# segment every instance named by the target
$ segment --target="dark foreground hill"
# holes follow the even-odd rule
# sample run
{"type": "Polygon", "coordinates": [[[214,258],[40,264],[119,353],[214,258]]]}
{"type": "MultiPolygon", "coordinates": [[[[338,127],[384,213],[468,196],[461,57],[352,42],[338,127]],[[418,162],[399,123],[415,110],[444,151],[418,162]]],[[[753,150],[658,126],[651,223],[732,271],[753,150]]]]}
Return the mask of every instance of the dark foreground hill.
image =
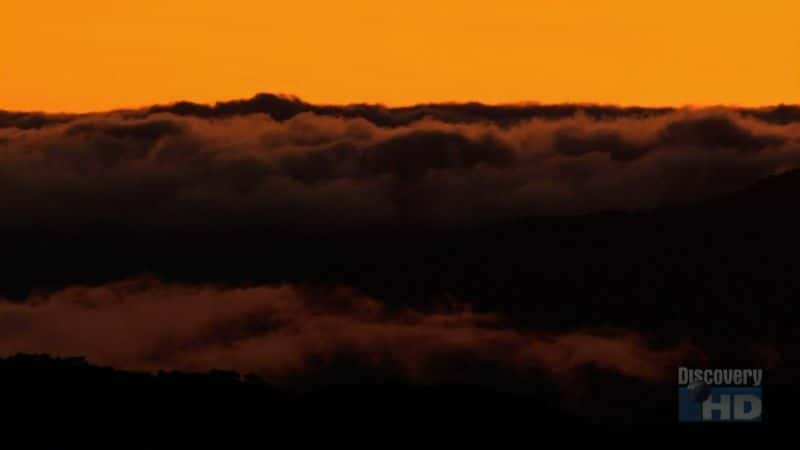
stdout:
{"type": "Polygon", "coordinates": [[[543,427],[565,424],[581,425],[585,420],[559,410],[555,404],[542,396],[521,395],[468,385],[421,385],[387,379],[368,383],[323,385],[301,390],[275,388],[254,375],[243,375],[233,372],[213,371],[205,373],[161,372],[155,374],[129,372],[91,365],[82,358],[57,359],[44,355],[19,355],[0,360],[0,381],[4,388],[4,409],[16,411],[16,416],[41,423],[81,422],[97,427],[115,427],[145,429],[197,426],[210,423],[214,426],[235,425],[239,427],[254,427],[261,432],[277,434],[289,427],[305,427],[309,430],[318,430],[322,427],[342,427],[339,432],[357,434],[370,426],[402,432],[411,428],[429,427],[449,432],[467,426],[476,431],[486,428],[518,428],[533,423],[543,427]]]}
{"type": "Polygon", "coordinates": [[[387,380],[359,385],[328,385],[302,391],[277,389],[255,376],[217,371],[202,373],[161,372],[154,374],[123,371],[91,365],[81,358],[58,359],[43,355],[21,355],[0,359],[0,381],[4,387],[4,410],[13,412],[13,419],[42,427],[47,432],[30,438],[32,443],[44,438],[64,445],[74,442],[92,442],[109,432],[128,446],[143,439],[153,445],[156,431],[178,436],[187,442],[210,433],[231,433],[230,438],[246,436],[281,437],[289,435],[296,439],[326,438],[338,442],[365,439],[378,443],[398,439],[446,438],[452,442],[487,437],[501,442],[555,432],[642,431],[661,433],[669,429],[670,434],[728,438],[768,431],[779,431],[789,424],[797,391],[767,389],[772,395],[770,410],[775,420],[739,427],[717,424],[713,427],[682,426],[644,402],[630,411],[628,420],[618,422],[599,417],[587,417],[563,412],[560,406],[543,394],[523,394],[469,385],[420,385],[387,380]]]}

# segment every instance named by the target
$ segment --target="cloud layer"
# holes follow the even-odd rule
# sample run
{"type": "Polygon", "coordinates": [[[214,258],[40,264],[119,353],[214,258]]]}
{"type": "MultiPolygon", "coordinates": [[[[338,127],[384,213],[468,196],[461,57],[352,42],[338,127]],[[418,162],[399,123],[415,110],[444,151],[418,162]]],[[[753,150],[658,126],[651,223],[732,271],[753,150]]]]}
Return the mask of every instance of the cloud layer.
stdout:
{"type": "Polygon", "coordinates": [[[65,356],[84,355],[94,362],[119,368],[151,370],[168,369],[197,370],[222,369],[259,373],[273,380],[301,377],[333,368],[340,360],[355,361],[360,367],[420,381],[479,381],[481,372],[491,368],[524,379],[526,375],[546,373],[557,379],[588,366],[643,380],[660,381],[671,378],[673,365],[698,352],[687,345],[671,348],[652,349],[640,335],[625,332],[577,330],[556,335],[511,329],[498,315],[474,313],[465,308],[425,311],[389,309],[379,302],[346,288],[323,290],[284,285],[237,288],[166,284],[151,278],[137,278],[94,287],[71,287],[46,295],[34,295],[24,303],[0,302],[0,354],[39,352],[65,356]]]}
{"type": "Polygon", "coordinates": [[[238,226],[244,224],[307,226],[388,223],[463,224],[530,215],[571,214],[610,210],[635,210],[696,201],[742,188],[764,177],[800,166],[800,122],[793,121],[792,108],[765,111],[722,109],[692,110],[630,110],[596,107],[491,107],[480,105],[434,105],[398,111],[373,107],[315,107],[294,101],[264,106],[254,101],[212,106],[184,105],[72,117],[11,115],[0,131],[0,200],[4,206],[5,227],[39,225],[63,226],[93,223],[120,223],[132,226],[238,226]],[[380,110],[389,117],[378,121],[380,110]]]}

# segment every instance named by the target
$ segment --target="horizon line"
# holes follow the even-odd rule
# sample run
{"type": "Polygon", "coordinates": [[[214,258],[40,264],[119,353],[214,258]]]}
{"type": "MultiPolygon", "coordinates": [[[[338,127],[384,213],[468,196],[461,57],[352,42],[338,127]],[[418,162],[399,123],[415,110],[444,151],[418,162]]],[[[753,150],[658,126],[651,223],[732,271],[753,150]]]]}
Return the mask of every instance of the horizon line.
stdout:
{"type": "Polygon", "coordinates": [[[598,101],[574,101],[546,102],[534,100],[525,100],[506,102],[493,102],[478,100],[456,100],[428,101],[405,103],[394,103],[363,101],[337,102],[319,102],[308,100],[295,94],[261,91],[246,97],[238,97],[209,101],[182,99],[100,109],[72,110],[22,109],[6,108],[0,104],[0,112],[7,113],[58,115],[90,115],[142,110],[159,107],[166,107],[182,104],[190,104],[211,107],[230,103],[251,101],[263,96],[268,96],[317,107],[346,107],[365,106],[388,109],[408,109],[425,106],[454,106],[477,105],[494,108],[557,107],[561,106],[659,110],[669,109],[674,110],[735,109],[756,110],[783,107],[800,107],[800,102],[782,102],[756,105],[712,103],[657,104],[617,103],[598,101]]]}

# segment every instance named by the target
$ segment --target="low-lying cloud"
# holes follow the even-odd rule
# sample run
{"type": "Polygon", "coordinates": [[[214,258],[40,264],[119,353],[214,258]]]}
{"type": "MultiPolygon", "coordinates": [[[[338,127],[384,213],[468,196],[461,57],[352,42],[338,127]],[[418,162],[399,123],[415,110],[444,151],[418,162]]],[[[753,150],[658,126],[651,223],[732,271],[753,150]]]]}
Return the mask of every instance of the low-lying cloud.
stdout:
{"type": "Polygon", "coordinates": [[[516,330],[504,324],[500,316],[474,313],[467,308],[422,311],[389,309],[378,301],[346,288],[320,290],[287,285],[234,288],[163,283],[151,278],[137,278],[93,287],[75,286],[49,294],[34,295],[24,303],[0,302],[0,355],[22,352],[68,356],[83,355],[93,362],[126,369],[152,370],[169,369],[194,370],[224,369],[258,373],[277,381],[323,370],[341,358],[415,381],[475,381],[475,370],[490,366],[519,376],[536,371],[559,378],[587,366],[653,382],[671,378],[673,368],[680,360],[697,351],[687,344],[672,348],[653,349],[636,333],[580,330],[558,334],[548,334],[516,330]]]}
{"type": "MultiPolygon", "coordinates": [[[[45,126],[0,126],[0,199],[4,212],[4,226],[63,226],[111,222],[128,226],[217,226],[264,225],[465,224],[530,215],[573,214],[610,210],[637,210],[698,201],[742,188],[764,177],[800,166],[800,123],[770,111],[724,109],[684,110],[641,110],[539,107],[539,113],[506,107],[434,105],[415,109],[409,120],[377,121],[371,109],[319,107],[266,108],[272,115],[244,106],[203,109],[195,105],[38,120],[45,126]],[[479,110],[462,121],[464,113],[479,110]]],[[[397,116],[399,110],[377,109],[397,116]]]]}

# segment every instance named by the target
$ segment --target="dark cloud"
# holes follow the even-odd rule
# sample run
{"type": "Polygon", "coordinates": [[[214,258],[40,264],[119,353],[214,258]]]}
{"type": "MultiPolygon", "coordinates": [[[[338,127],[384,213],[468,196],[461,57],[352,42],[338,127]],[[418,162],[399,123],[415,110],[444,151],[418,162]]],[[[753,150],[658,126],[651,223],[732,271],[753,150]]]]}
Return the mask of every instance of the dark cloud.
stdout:
{"type": "Polygon", "coordinates": [[[614,131],[598,131],[583,135],[579,129],[571,128],[566,128],[556,132],[554,139],[554,148],[563,155],[578,157],[589,153],[596,152],[609,155],[612,160],[619,161],[626,161],[635,159],[642,155],[648,148],[626,140],[622,134],[614,131]]]}
{"type": "MultiPolygon", "coordinates": [[[[322,105],[311,104],[293,96],[262,93],[248,99],[219,102],[213,105],[199,104],[185,101],[172,104],[151,106],[147,109],[119,111],[125,118],[142,118],[163,113],[208,119],[228,118],[256,114],[266,114],[278,121],[284,121],[303,113],[346,118],[360,118],[380,127],[407,126],[424,118],[449,123],[493,123],[500,126],[512,126],[531,119],[558,120],[581,114],[596,120],[655,117],[680,111],[676,108],[619,107],[610,105],[570,104],[543,105],[537,104],[486,105],[477,102],[465,103],[423,104],[404,107],[388,107],[376,104],[322,105]]],[[[104,114],[89,114],[79,115],[0,111],[0,128],[37,129],[81,119],[85,117],[96,117],[104,114]]],[[[774,107],[754,108],[731,108],[733,112],[769,123],[782,125],[800,122],[800,106],[782,104],[774,107]]]]}
{"type": "Polygon", "coordinates": [[[159,105],[133,114],[139,116],[156,113],[170,113],[183,116],[193,116],[207,118],[221,118],[258,113],[268,114],[276,120],[283,121],[302,113],[312,113],[320,115],[350,118],[362,118],[378,126],[385,127],[406,126],[426,118],[449,123],[464,123],[489,122],[504,126],[511,125],[534,118],[549,119],[559,119],[573,116],[579,112],[596,119],[651,116],[671,112],[672,108],[651,108],[569,104],[557,105],[509,105],[495,106],[478,103],[423,104],[406,107],[389,108],[381,105],[357,104],[343,106],[310,104],[295,97],[269,94],[259,94],[250,99],[219,102],[212,106],[185,102],[168,105],[159,105]]]}
{"type": "MultiPolygon", "coordinates": [[[[426,118],[449,123],[465,123],[490,122],[504,127],[535,118],[553,120],[568,118],[580,113],[597,120],[652,117],[676,112],[676,108],[621,107],[606,105],[576,104],[545,105],[533,104],[505,105],[494,106],[477,103],[423,104],[405,107],[386,107],[381,105],[359,104],[341,106],[309,104],[296,97],[267,94],[259,94],[250,99],[219,102],[214,105],[206,105],[187,102],[154,106],[144,111],[136,112],[137,116],[165,112],[183,116],[212,117],[220,118],[259,113],[267,114],[277,120],[282,121],[306,112],[323,115],[352,118],[362,118],[378,126],[386,127],[405,126],[426,118]]],[[[773,124],[787,124],[800,121],[800,107],[791,105],[779,105],[774,107],[751,109],[737,108],[737,112],[773,124]]]]}
{"type": "Polygon", "coordinates": [[[782,104],[775,107],[754,109],[744,109],[740,110],[742,114],[753,117],[755,117],[766,122],[783,125],[793,123],[800,122],[800,106],[782,104]]]}
{"type": "Polygon", "coordinates": [[[35,129],[66,123],[79,118],[79,115],[59,114],[51,114],[31,112],[20,112],[0,111],[0,128],[35,129]]]}
{"type": "Polygon", "coordinates": [[[98,121],[79,123],[68,127],[65,131],[65,136],[84,136],[90,139],[95,139],[101,136],[106,135],[112,138],[122,140],[129,139],[139,141],[152,142],[169,135],[175,135],[180,133],[184,130],[178,123],[168,120],[154,120],[150,121],[125,123],[105,123],[98,121]]]}
{"type": "Polygon", "coordinates": [[[772,125],[731,110],[715,109],[593,118],[584,113],[550,120],[530,119],[503,127],[494,122],[454,123],[430,118],[388,128],[360,117],[334,117],[305,111],[280,121],[259,113],[226,117],[154,113],[138,119],[125,112],[77,118],[67,124],[27,130],[8,128],[0,130],[0,195],[8,214],[3,226],[76,225],[101,221],[150,226],[181,226],[208,223],[221,227],[249,224],[307,226],[387,223],[468,224],[529,215],[575,214],[608,210],[635,210],[696,201],[744,187],[764,177],[797,167],[800,155],[799,125],[772,125]]]}
{"type": "Polygon", "coordinates": [[[691,118],[671,123],[662,130],[660,138],[664,145],[683,147],[711,149],[736,149],[742,151],[757,151],[769,147],[779,146],[785,143],[788,138],[777,134],[761,134],[737,123],[724,116],[709,116],[707,117],[691,118]]]}

